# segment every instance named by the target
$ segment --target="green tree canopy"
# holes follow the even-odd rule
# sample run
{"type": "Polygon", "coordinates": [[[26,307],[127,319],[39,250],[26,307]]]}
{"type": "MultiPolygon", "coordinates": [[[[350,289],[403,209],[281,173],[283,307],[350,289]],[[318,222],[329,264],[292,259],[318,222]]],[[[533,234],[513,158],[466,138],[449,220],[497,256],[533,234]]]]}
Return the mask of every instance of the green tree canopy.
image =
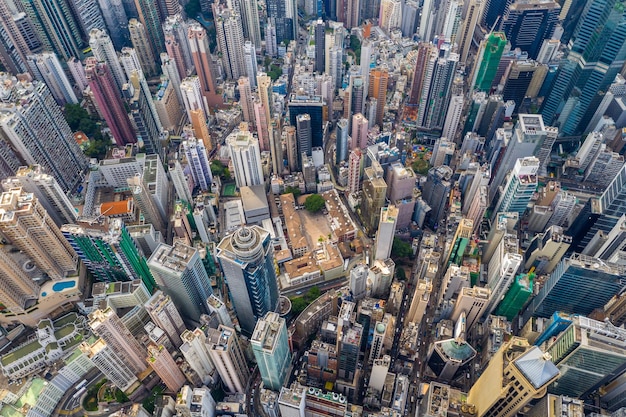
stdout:
{"type": "Polygon", "coordinates": [[[392,255],[397,258],[404,258],[409,257],[413,254],[411,245],[403,241],[396,237],[394,237],[392,248],[392,255]]]}
{"type": "Polygon", "coordinates": [[[295,199],[301,195],[301,191],[298,187],[288,186],[286,186],[284,191],[283,194],[293,194],[295,199]]]}
{"type": "Polygon", "coordinates": [[[401,281],[407,280],[406,279],[406,274],[403,268],[401,267],[397,267],[396,270],[396,278],[401,281]]]}
{"type": "Polygon", "coordinates": [[[321,195],[317,194],[312,194],[306,198],[304,205],[307,210],[312,213],[316,213],[320,211],[325,205],[325,201],[323,197],[321,195]]]}

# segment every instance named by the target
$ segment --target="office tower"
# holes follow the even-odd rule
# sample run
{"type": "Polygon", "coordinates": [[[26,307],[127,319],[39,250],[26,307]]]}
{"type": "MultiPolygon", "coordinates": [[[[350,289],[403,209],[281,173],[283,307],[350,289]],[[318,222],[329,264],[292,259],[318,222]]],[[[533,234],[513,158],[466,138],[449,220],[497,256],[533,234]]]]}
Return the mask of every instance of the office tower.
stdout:
{"type": "Polygon", "coordinates": [[[503,17],[507,15],[508,8],[509,8],[513,0],[486,0],[480,24],[487,28],[498,27],[503,17]]]}
{"type": "Polygon", "coordinates": [[[430,48],[430,54],[425,65],[424,76],[422,83],[422,89],[419,95],[417,122],[418,126],[428,129],[442,128],[445,120],[445,112],[449,105],[451,89],[458,60],[458,54],[451,52],[451,44],[443,44],[438,52],[435,48],[430,48]]]}
{"type": "Polygon", "coordinates": [[[66,62],[71,56],[81,57],[83,42],[80,36],[79,27],[72,13],[71,8],[67,0],[49,1],[51,0],[22,0],[22,6],[32,22],[39,37],[44,44],[45,49],[54,52],[66,62]]]}
{"type": "MultiPolygon", "coordinates": [[[[273,27],[275,30],[276,43],[279,44],[286,40],[290,40],[295,39],[294,32],[294,25],[293,16],[288,16],[288,12],[292,2],[283,0],[269,0],[266,2],[267,8],[267,14],[269,22],[271,22],[273,27]]],[[[268,45],[267,36],[266,37],[266,50],[268,45]]]]}
{"type": "Polygon", "coordinates": [[[243,33],[246,39],[252,42],[255,48],[260,51],[261,49],[261,34],[260,29],[258,7],[257,0],[252,0],[248,1],[242,1],[238,2],[238,7],[240,14],[242,23],[243,33]]]}
{"type": "Polygon", "coordinates": [[[506,73],[503,77],[504,85],[502,93],[505,101],[511,100],[515,102],[515,109],[520,108],[525,98],[536,98],[548,72],[548,67],[545,65],[540,65],[534,61],[526,60],[516,60],[510,63],[506,73]]]}
{"type": "Polygon", "coordinates": [[[379,163],[375,162],[371,166],[364,169],[364,173],[362,187],[362,198],[361,213],[364,225],[371,233],[375,230],[379,222],[379,217],[381,212],[381,208],[386,204],[387,185],[383,177],[384,172],[379,163]]]}
{"type": "Polygon", "coordinates": [[[224,277],[229,289],[229,293],[234,306],[242,331],[247,334],[252,334],[257,319],[261,318],[269,311],[274,311],[278,302],[278,291],[273,247],[270,243],[270,234],[258,226],[244,226],[237,230],[231,235],[225,237],[217,246],[217,257],[224,273],[224,277]]]}
{"type": "Polygon", "coordinates": [[[236,181],[238,187],[259,185],[263,184],[264,178],[261,164],[259,144],[257,139],[253,137],[249,131],[238,130],[230,134],[226,139],[234,169],[234,174],[236,181]]]}
{"type": "Polygon", "coordinates": [[[422,7],[419,28],[418,34],[422,42],[429,42],[432,38],[432,33],[434,28],[435,10],[434,4],[434,0],[424,0],[422,7]]]}
{"type": "Polygon", "coordinates": [[[476,355],[476,351],[466,340],[465,318],[462,314],[455,326],[453,337],[449,339],[441,340],[434,342],[428,356],[427,361],[429,367],[437,376],[438,380],[447,381],[452,380],[459,369],[471,361],[476,355]]]}
{"type": "Polygon", "coordinates": [[[188,163],[194,183],[204,191],[210,190],[212,182],[212,176],[206,148],[202,140],[197,139],[190,135],[189,137],[182,141],[182,148],[188,163]]]}
{"type": "Polygon", "coordinates": [[[148,77],[156,75],[157,69],[155,55],[148,38],[144,25],[136,19],[131,19],[128,24],[131,42],[137,54],[143,71],[148,77]]]}
{"type": "Polygon", "coordinates": [[[601,101],[604,93],[609,87],[625,62],[626,56],[626,18],[620,10],[622,4],[614,0],[600,0],[586,3],[574,31],[566,59],[561,63],[552,88],[544,101],[541,112],[546,122],[559,123],[563,135],[581,134],[593,116],[594,111],[601,101]],[[596,28],[600,28],[600,33],[596,34],[596,28]],[[614,45],[620,45],[619,49],[614,45]]]}
{"type": "Polygon", "coordinates": [[[221,325],[216,329],[208,329],[207,342],[211,358],[227,390],[232,393],[239,392],[245,392],[246,385],[250,376],[246,360],[239,342],[239,339],[234,329],[221,325]]]}
{"type": "Polygon", "coordinates": [[[244,59],[243,49],[244,41],[243,30],[241,24],[241,16],[236,12],[226,8],[220,7],[214,4],[215,21],[217,33],[217,42],[219,50],[222,54],[221,59],[225,74],[225,78],[236,81],[239,77],[247,75],[244,59]]]}
{"type": "Polygon", "coordinates": [[[395,206],[391,205],[390,206],[381,208],[380,219],[377,230],[375,244],[376,246],[374,259],[379,260],[384,260],[389,258],[390,256],[396,228],[396,221],[398,213],[398,210],[395,206]]]}
{"type": "Polygon", "coordinates": [[[552,225],[545,232],[537,235],[531,242],[525,253],[524,260],[524,270],[529,270],[533,269],[537,274],[550,274],[561,260],[564,255],[572,243],[572,238],[563,234],[563,230],[560,226],[552,225]]]}
{"type": "Polygon", "coordinates": [[[489,288],[475,287],[470,288],[465,287],[461,289],[450,318],[453,322],[457,322],[461,316],[462,313],[465,313],[466,319],[466,331],[468,332],[472,330],[473,325],[477,323],[484,314],[491,296],[491,291],[489,288]]]}
{"type": "Polygon", "coordinates": [[[471,77],[471,90],[477,90],[489,92],[494,79],[505,47],[507,43],[507,39],[504,33],[500,32],[492,32],[487,35],[480,45],[476,57],[474,68],[471,77]]]}
{"type": "Polygon", "coordinates": [[[402,19],[401,28],[403,37],[411,38],[415,33],[418,24],[419,10],[419,2],[411,0],[404,3],[402,11],[402,19]]]}
{"type": "Polygon", "coordinates": [[[403,166],[400,162],[393,162],[387,169],[386,183],[388,184],[387,197],[398,209],[398,215],[396,225],[398,229],[406,227],[410,224],[413,214],[415,202],[414,195],[416,176],[412,168],[403,166]]]}
{"type": "Polygon", "coordinates": [[[554,362],[562,374],[557,384],[550,387],[551,393],[566,395],[579,398],[585,398],[600,386],[609,382],[617,374],[622,372],[626,362],[626,331],[607,322],[596,321],[583,316],[574,316],[568,328],[560,334],[547,350],[552,356],[554,362]]]}
{"type": "Polygon", "coordinates": [[[289,368],[291,364],[291,355],[288,338],[286,323],[284,319],[274,312],[268,312],[263,318],[258,320],[250,341],[252,348],[263,382],[265,388],[277,391],[283,386],[289,368]]]}
{"type": "Polygon", "coordinates": [[[299,162],[298,166],[302,167],[302,155],[308,156],[312,156],[312,133],[311,118],[309,114],[301,114],[297,116],[297,127],[296,131],[297,137],[297,150],[299,158],[299,162]]]}
{"type": "Polygon", "coordinates": [[[511,44],[511,49],[518,48],[527,53],[529,58],[533,59],[537,58],[543,41],[550,38],[558,21],[559,15],[561,8],[558,3],[551,1],[529,0],[524,0],[515,2],[509,6],[507,14],[503,16],[501,23],[501,30],[505,34],[506,38],[511,44]]]}
{"type": "Polygon", "coordinates": [[[98,0],[98,2],[104,21],[109,33],[111,33],[111,39],[117,50],[121,49],[123,47],[128,46],[129,39],[128,24],[129,17],[126,12],[123,4],[123,0],[98,0]]]}
{"type": "Polygon", "coordinates": [[[344,106],[344,117],[349,119],[351,114],[362,113],[364,112],[364,108],[366,95],[365,78],[360,73],[360,66],[354,66],[350,68],[349,89],[349,105],[344,106]],[[356,71],[352,71],[354,67],[356,71]]]}
{"type": "Polygon", "coordinates": [[[460,220],[455,233],[452,239],[450,247],[447,251],[447,255],[444,264],[449,267],[452,264],[461,265],[463,256],[473,234],[473,222],[469,219],[464,218],[460,220]]]}
{"type": "Polygon", "coordinates": [[[170,392],[178,392],[185,382],[186,382],[185,377],[168,351],[162,345],[158,346],[154,344],[150,344],[147,350],[148,356],[146,359],[148,364],[151,366],[170,392]]]}
{"type": "Polygon", "coordinates": [[[368,0],[346,0],[345,3],[346,8],[345,17],[345,28],[349,30],[360,25],[361,17],[362,2],[366,1],[368,0]]]}
{"type": "Polygon", "coordinates": [[[401,27],[402,17],[402,6],[400,0],[381,0],[380,7],[380,13],[378,17],[379,21],[379,25],[385,32],[389,33],[392,29],[396,29],[401,27]]]}
{"type": "Polygon", "coordinates": [[[0,247],[0,273],[3,278],[0,282],[0,301],[5,307],[7,312],[15,315],[23,313],[29,308],[36,303],[39,297],[40,287],[23,270],[21,265],[4,249],[0,247]]]}
{"type": "Polygon", "coordinates": [[[71,0],[70,3],[73,13],[76,18],[83,36],[83,39],[87,37],[92,29],[100,29],[105,30],[106,26],[98,5],[96,1],[90,0],[71,0]]]}
{"type": "Polygon", "coordinates": [[[492,296],[485,310],[485,316],[489,315],[495,310],[499,303],[503,298],[514,281],[516,275],[523,261],[522,257],[519,253],[519,242],[515,235],[511,234],[505,234],[500,241],[490,259],[488,268],[487,287],[492,291],[492,296]]]}
{"type": "Polygon", "coordinates": [[[358,149],[364,150],[368,144],[368,120],[360,113],[352,115],[351,145],[350,148],[351,150],[358,149]]]}
{"type": "Polygon", "coordinates": [[[171,297],[173,301],[180,309],[181,314],[191,320],[198,320],[201,313],[208,313],[205,301],[212,292],[211,283],[197,249],[176,241],[173,246],[162,243],[156,249],[148,261],[148,265],[157,283],[164,293],[171,297]]]}
{"type": "Polygon", "coordinates": [[[104,218],[91,221],[80,221],[76,224],[66,224],[61,227],[61,232],[86,266],[98,281],[110,282],[115,281],[126,281],[130,279],[141,279],[148,291],[152,292],[156,284],[146,264],[146,260],[131,237],[122,220],[113,218],[104,218]]]}
{"type": "MultiPolygon", "coordinates": [[[[312,147],[323,147],[324,124],[327,120],[328,112],[328,105],[322,96],[317,96],[302,97],[291,94],[288,104],[288,109],[291,126],[297,126],[297,117],[302,114],[308,114],[311,120],[312,136],[312,147]]],[[[259,81],[259,89],[261,89],[261,84],[259,81]]]]}
{"type": "Polygon", "coordinates": [[[343,55],[343,47],[334,46],[330,48],[328,60],[329,72],[332,78],[332,84],[333,90],[342,87],[343,72],[344,66],[342,61],[343,55]]]}
{"type": "Polygon", "coordinates": [[[480,417],[509,417],[513,416],[533,399],[540,398],[546,394],[547,387],[560,376],[560,372],[550,359],[549,355],[544,354],[538,347],[529,345],[526,339],[515,337],[503,344],[490,361],[487,367],[470,390],[467,397],[467,403],[476,407],[476,414],[480,417]]]}
{"type": "Polygon", "coordinates": [[[253,43],[249,41],[245,41],[243,50],[244,52],[244,59],[245,71],[252,88],[256,88],[256,76],[258,72],[257,65],[256,50],[253,43]]]}
{"type": "Polygon", "coordinates": [[[384,109],[386,102],[387,86],[389,75],[386,68],[376,68],[369,71],[369,88],[368,97],[372,97],[377,100],[376,115],[375,122],[382,127],[384,113],[384,109]]]}
{"type": "Polygon", "coordinates": [[[498,246],[506,234],[517,234],[517,227],[519,219],[519,213],[498,213],[494,221],[488,235],[486,244],[483,248],[483,262],[487,263],[490,262],[498,246]]]}
{"type": "Polygon", "coordinates": [[[213,63],[210,51],[209,43],[205,29],[200,24],[191,24],[188,29],[188,40],[190,49],[197,75],[200,81],[201,91],[206,103],[204,107],[219,105],[222,101],[221,97],[217,92],[215,80],[217,76],[213,63]]]}
{"type": "Polygon", "coordinates": [[[357,374],[357,367],[359,354],[360,350],[361,340],[363,336],[363,327],[358,323],[351,325],[349,323],[345,323],[340,326],[337,337],[337,343],[339,355],[338,362],[338,378],[347,381],[352,382],[357,374]]]}
{"type": "Polygon", "coordinates": [[[37,80],[46,84],[58,104],[62,106],[69,103],[76,104],[78,101],[70,83],[58,59],[54,53],[42,53],[28,56],[28,65],[31,72],[37,80]]]}
{"type": "Polygon", "coordinates": [[[180,79],[184,78],[190,73],[193,68],[194,64],[191,54],[190,46],[187,40],[188,26],[179,13],[172,16],[168,16],[163,24],[164,40],[167,53],[175,62],[178,74],[180,79]]]}
{"type": "Polygon", "coordinates": [[[21,188],[14,188],[0,194],[0,230],[7,239],[16,247],[29,256],[34,263],[54,280],[63,279],[66,275],[76,273],[76,255],[42,205],[34,195],[26,192],[21,188]]]}
{"type": "Polygon", "coordinates": [[[100,111],[105,119],[115,141],[120,146],[124,146],[127,144],[136,142],[136,137],[122,101],[119,94],[112,76],[107,64],[103,62],[97,62],[96,58],[90,57],[85,60],[85,70],[88,82],[100,111]]]}
{"type": "Polygon", "coordinates": [[[139,343],[110,306],[104,310],[98,309],[88,315],[89,325],[93,333],[98,337],[103,339],[106,344],[118,357],[120,362],[124,364],[135,374],[142,373],[147,367],[145,361],[145,355],[144,350],[139,343]]]}
{"type": "Polygon", "coordinates": [[[150,316],[154,324],[165,332],[173,345],[177,348],[181,347],[182,341],[180,335],[186,330],[181,316],[178,310],[169,296],[158,290],[152,296],[145,304],[144,307],[150,316]]]}
{"type": "Polygon", "coordinates": [[[121,92],[123,84],[126,83],[126,77],[124,73],[118,57],[112,40],[104,30],[94,29],[89,34],[89,44],[92,50],[93,55],[97,60],[97,62],[105,62],[114,79],[119,92],[121,92]]]}
{"type": "Polygon", "coordinates": [[[83,342],[79,347],[82,353],[120,390],[125,391],[132,387],[137,381],[136,373],[127,363],[124,357],[120,355],[102,339],[99,339],[92,344],[88,342],[83,342]]]}
{"type": "Polygon", "coordinates": [[[337,122],[336,127],[336,153],[335,164],[339,165],[342,162],[346,161],[348,157],[349,145],[350,139],[348,133],[348,125],[349,123],[347,119],[343,118],[337,122]]]}
{"type": "Polygon", "coordinates": [[[180,347],[180,350],[190,367],[196,372],[203,384],[208,385],[214,381],[215,367],[210,355],[209,346],[205,332],[207,329],[203,330],[197,327],[194,331],[185,330],[180,336],[183,343],[180,347]]]}
{"type": "Polygon", "coordinates": [[[536,190],[538,182],[537,177],[539,166],[539,160],[533,156],[529,157],[518,159],[513,169],[509,174],[509,178],[505,184],[498,202],[495,207],[494,212],[516,212],[522,215],[526,210],[528,205],[536,190]]]}
{"type": "Polygon", "coordinates": [[[17,169],[16,160],[11,161],[11,148],[19,153],[19,164],[38,164],[57,181],[63,192],[73,191],[76,186],[82,182],[83,174],[87,168],[87,161],[74,139],[70,128],[63,116],[62,112],[45,84],[35,81],[31,83],[26,81],[20,82],[8,74],[3,74],[0,90],[3,97],[2,101],[7,104],[0,118],[0,142],[6,142],[1,157],[11,167],[12,175],[17,169]]]}
{"type": "Polygon", "coordinates": [[[466,62],[473,40],[476,27],[483,13],[483,8],[485,4],[486,0],[471,0],[467,6],[467,8],[457,39],[459,58],[459,62],[464,63],[466,62]]]}
{"type": "Polygon", "coordinates": [[[501,301],[496,311],[496,315],[505,317],[510,321],[519,314],[528,300],[533,294],[533,290],[535,274],[533,272],[528,274],[520,274],[515,277],[515,279],[501,301]]]}
{"type": "Polygon", "coordinates": [[[326,27],[325,23],[322,19],[318,19],[314,25],[315,56],[315,71],[320,73],[324,73],[325,67],[325,56],[326,52],[325,41],[325,35],[326,27]]]}
{"type": "Polygon", "coordinates": [[[0,42],[0,59],[5,69],[14,74],[18,74],[27,70],[27,56],[32,52],[13,18],[13,14],[7,3],[3,2],[0,5],[0,25],[5,33],[4,37],[0,42]]]}
{"type": "Polygon", "coordinates": [[[437,227],[445,212],[445,208],[451,188],[450,180],[453,173],[450,167],[444,165],[432,168],[428,171],[427,180],[422,189],[422,198],[428,205],[431,209],[428,215],[427,222],[431,228],[437,227]]]}
{"type": "Polygon", "coordinates": [[[622,266],[603,262],[602,260],[575,253],[561,261],[543,284],[524,312],[524,320],[527,321],[531,317],[548,317],[556,311],[573,314],[589,315],[593,310],[601,308],[615,295],[621,292],[624,288],[622,277],[624,273],[622,266]]]}
{"type": "MultiPolygon", "coordinates": [[[[432,281],[419,278],[417,282],[410,307],[406,317],[407,321],[416,324],[420,324],[426,311],[432,291],[432,281]]],[[[434,278],[434,274],[436,274],[438,269],[438,264],[435,262],[426,262],[425,265],[427,273],[424,275],[428,278],[434,278]]]]}
{"type": "Polygon", "coordinates": [[[216,315],[218,319],[219,323],[232,328],[232,322],[230,314],[229,309],[225,303],[220,298],[213,294],[207,299],[207,304],[211,313],[216,315]]]}
{"type": "Polygon", "coordinates": [[[443,125],[442,136],[449,139],[450,141],[454,141],[456,137],[456,134],[462,114],[464,105],[464,95],[462,94],[462,90],[457,90],[452,93],[447,111],[446,112],[446,117],[443,125]]]}
{"type": "Polygon", "coordinates": [[[369,267],[364,264],[358,264],[350,271],[349,282],[350,290],[354,299],[358,301],[362,299],[366,296],[367,290],[367,281],[369,274],[369,267]]]}
{"type": "Polygon", "coordinates": [[[286,145],[287,159],[288,167],[290,172],[296,172],[298,169],[297,142],[296,127],[294,126],[285,126],[283,130],[283,135],[285,139],[286,145]]]}
{"type": "Polygon", "coordinates": [[[163,34],[159,12],[156,2],[149,0],[134,0],[136,9],[138,13],[138,19],[144,27],[152,50],[155,57],[165,50],[164,36],[163,34]]]}
{"type": "Polygon", "coordinates": [[[537,175],[547,175],[547,167],[550,161],[550,154],[558,133],[557,128],[545,126],[542,117],[539,115],[519,114],[512,136],[507,145],[503,155],[498,158],[499,160],[492,163],[491,170],[493,174],[490,189],[490,198],[494,198],[497,193],[498,188],[502,185],[505,176],[509,171],[513,169],[518,159],[533,155],[538,159],[539,165],[537,175]]]}
{"type": "Polygon", "coordinates": [[[439,11],[440,13],[445,12],[445,19],[442,28],[441,33],[444,39],[449,40],[452,44],[457,43],[457,36],[461,19],[461,13],[463,9],[463,5],[461,1],[455,0],[450,0],[446,2],[447,7],[444,9],[442,6],[439,11]]]}
{"type": "Polygon", "coordinates": [[[349,194],[357,193],[360,189],[361,185],[361,181],[362,153],[360,149],[355,149],[350,151],[348,163],[348,190],[349,194]]]}

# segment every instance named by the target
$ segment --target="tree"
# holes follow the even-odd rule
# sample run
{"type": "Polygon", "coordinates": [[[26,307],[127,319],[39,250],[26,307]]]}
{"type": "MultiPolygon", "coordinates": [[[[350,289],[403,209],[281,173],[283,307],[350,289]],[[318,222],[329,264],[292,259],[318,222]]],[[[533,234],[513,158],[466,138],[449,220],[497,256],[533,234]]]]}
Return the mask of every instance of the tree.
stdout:
{"type": "Polygon", "coordinates": [[[403,281],[406,280],[406,274],[403,268],[402,267],[398,267],[396,270],[396,277],[399,281],[403,281]]]}
{"type": "Polygon", "coordinates": [[[403,241],[396,237],[394,237],[392,248],[392,255],[397,258],[406,258],[412,255],[413,253],[411,245],[403,241]]]}
{"type": "Polygon", "coordinates": [[[299,188],[291,186],[287,186],[284,191],[283,194],[293,194],[295,199],[301,195],[301,191],[299,188]]]}
{"type": "Polygon", "coordinates": [[[307,293],[307,300],[308,298],[309,302],[312,302],[318,298],[321,294],[321,290],[316,286],[312,286],[307,293]]]}
{"type": "Polygon", "coordinates": [[[293,297],[295,298],[291,298],[292,308],[291,310],[294,315],[299,315],[307,307],[309,303],[306,302],[303,297],[293,297]]]}
{"type": "Polygon", "coordinates": [[[430,168],[430,163],[426,160],[424,160],[422,155],[422,157],[417,159],[413,161],[412,166],[413,171],[421,175],[427,175],[430,168]]]}
{"type": "Polygon", "coordinates": [[[325,201],[323,197],[318,194],[312,194],[306,198],[304,205],[307,210],[311,213],[316,213],[320,211],[325,205],[325,201]]]}
{"type": "Polygon", "coordinates": [[[78,104],[66,104],[64,109],[64,113],[66,120],[72,131],[80,130],[80,124],[83,119],[89,119],[90,117],[88,112],[78,104]]]}
{"type": "Polygon", "coordinates": [[[215,176],[221,177],[224,173],[224,165],[218,160],[212,160],[210,163],[210,167],[212,175],[215,176]]]}

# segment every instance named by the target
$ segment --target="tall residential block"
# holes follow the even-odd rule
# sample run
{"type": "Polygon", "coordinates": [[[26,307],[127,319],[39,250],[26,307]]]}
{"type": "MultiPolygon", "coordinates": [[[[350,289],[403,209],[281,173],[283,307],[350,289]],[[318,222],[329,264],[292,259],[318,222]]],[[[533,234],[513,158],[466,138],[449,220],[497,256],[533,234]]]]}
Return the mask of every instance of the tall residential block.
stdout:
{"type": "Polygon", "coordinates": [[[250,341],[255,358],[265,387],[272,390],[277,391],[284,385],[288,370],[291,364],[291,353],[289,349],[288,333],[285,320],[274,312],[268,312],[263,318],[257,321],[255,328],[250,341]]]}
{"type": "MultiPolygon", "coordinates": [[[[122,87],[127,80],[123,70],[113,42],[105,30],[93,29],[89,34],[89,45],[97,62],[105,62],[115,81],[118,91],[118,95],[121,93],[122,87]]],[[[117,48],[121,50],[121,46],[117,48]]]]}
{"type": "Polygon", "coordinates": [[[524,158],[518,159],[513,169],[509,174],[509,177],[500,194],[500,198],[495,207],[494,212],[516,212],[521,215],[526,211],[527,207],[537,188],[538,181],[537,176],[539,168],[539,159],[533,156],[524,158]]]}
{"type": "Polygon", "coordinates": [[[43,82],[47,85],[55,99],[60,106],[67,104],[76,104],[78,101],[68,78],[63,69],[59,60],[55,54],[47,52],[37,54],[28,56],[28,64],[31,72],[37,80],[43,82]]]}
{"type": "Polygon", "coordinates": [[[74,274],[77,270],[77,258],[75,252],[63,236],[60,230],[48,215],[44,208],[33,194],[24,192],[21,188],[15,188],[0,194],[0,232],[16,247],[29,256],[32,261],[53,280],[59,280],[70,274],[74,274]]]}
{"type": "Polygon", "coordinates": [[[151,366],[170,392],[178,392],[185,383],[186,382],[185,377],[174,360],[169,352],[162,346],[151,344],[147,350],[147,363],[151,366]]]}
{"type": "Polygon", "coordinates": [[[396,229],[396,222],[398,214],[398,210],[395,206],[391,205],[390,206],[381,208],[380,219],[376,233],[375,248],[375,255],[374,259],[379,260],[384,260],[390,257],[396,229]]]}
{"type": "Polygon", "coordinates": [[[377,101],[375,123],[382,127],[384,112],[384,108],[386,104],[387,87],[389,76],[388,70],[385,68],[376,68],[369,71],[369,90],[368,97],[374,97],[377,101]]]}
{"type": "Polygon", "coordinates": [[[155,325],[156,325],[166,333],[172,344],[177,348],[181,347],[182,341],[180,336],[186,329],[183,320],[176,306],[170,296],[159,290],[145,303],[144,307],[155,325]]]}
{"type": "Polygon", "coordinates": [[[216,329],[209,329],[207,341],[209,348],[209,353],[226,389],[230,392],[235,393],[243,393],[250,377],[246,359],[244,355],[237,335],[234,329],[221,325],[216,329]]]}
{"type": "Polygon", "coordinates": [[[32,280],[23,270],[21,265],[4,248],[0,248],[0,273],[3,278],[0,282],[0,302],[5,306],[7,313],[18,314],[22,313],[36,302],[39,296],[39,285],[32,280]]]}
{"type": "Polygon", "coordinates": [[[226,139],[226,143],[228,147],[233,165],[235,179],[238,187],[261,185],[264,180],[263,172],[261,164],[259,144],[257,139],[253,137],[252,133],[246,130],[239,130],[230,134],[226,139]]]}
{"type": "Polygon", "coordinates": [[[216,80],[217,76],[212,59],[206,31],[201,25],[197,24],[189,25],[188,32],[188,41],[190,46],[190,50],[196,71],[201,83],[201,91],[206,103],[206,107],[220,105],[222,102],[221,96],[217,93],[216,80]]]}
{"type": "Polygon", "coordinates": [[[271,244],[269,233],[258,226],[244,226],[222,240],[217,247],[217,257],[220,263],[241,328],[243,332],[252,335],[256,321],[270,311],[274,311],[278,302],[278,288],[273,248],[271,244]]]}

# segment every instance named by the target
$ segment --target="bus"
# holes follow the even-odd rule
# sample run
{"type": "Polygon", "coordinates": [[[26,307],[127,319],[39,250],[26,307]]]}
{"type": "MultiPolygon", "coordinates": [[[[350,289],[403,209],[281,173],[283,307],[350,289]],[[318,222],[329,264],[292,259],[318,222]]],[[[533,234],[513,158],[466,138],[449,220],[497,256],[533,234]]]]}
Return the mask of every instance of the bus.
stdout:
{"type": "Polygon", "coordinates": [[[86,387],[82,387],[82,388],[78,390],[78,391],[73,394],[72,399],[75,399],[79,397],[86,391],[86,387]]]}
{"type": "Polygon", "coordinates": [[[79,390],[85,386],[86,386],[88,380],[84,379],[79,383],[75,386],[76,391],[77,390],[79,390]]]}

